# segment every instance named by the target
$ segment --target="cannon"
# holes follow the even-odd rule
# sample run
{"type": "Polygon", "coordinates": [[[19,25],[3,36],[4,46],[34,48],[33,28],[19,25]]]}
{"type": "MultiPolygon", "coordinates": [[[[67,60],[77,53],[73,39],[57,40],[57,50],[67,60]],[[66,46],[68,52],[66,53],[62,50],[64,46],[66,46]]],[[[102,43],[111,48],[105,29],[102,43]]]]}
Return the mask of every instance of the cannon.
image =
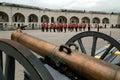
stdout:
{"type": "Polygon", "coordinates": [[[5,54],[6,52],[7,57],[6,61],[5,78],[3,74],[3,68],[2,53],[0,56],[1,57],[0,60],[1,67],[0,68],[0,74],[1,72],[0,80],[4,80],[4,77],[6,80],[14,80],[14,72],[15,68],[14,63],[15,65],[15,59],[25,67],[26,71],[27,77],[29,77],[29,80],[54,80],[53,76],[51,74],[48,70],[44,65],[45,64],[47,64],[57,70],[61,73],[68,77],[72,80],[119,80],[120,78],[120,67],[116,65],[111,64],[104,61],[103,60],[109,57],[108,54],[112,48],[114,48],[118,50],[120,50],[120,46],[119,42],[115,41],[114,39],[110,38],[106,35],[104,35],[105,40],[106,40],[110,43],[111,47],[110,45],[102,54],[101,58],[99,59],[95,59],[94,56],[96,56],[95,51],[97,39],[98,37],[103,38],[103,37],[99,36],[103,33],[89,32],[84,32],[79,34],[85,34],[81,36],[75,35],[74,37],[67,41],[66,45],[57,46],[57,45],[47,42],[38,38],[34,37],[22,32],[21,30],[17,30],[13,32],[11,38],[12,40],[5,39],[1,39],[0,42],[0,46],[1,54],[3,50],[5,54]],[[92,36],[93,38],[93,44],[91,54],[91,56],[86,55],[85,49],[80,39],[87,36],[92,36]],[[41,56],[42,56],[39,60],[27,49],[28,48],[41,56]],[[73,43],[77,40],[80,46],[77,46],[73,43]],[[80,53],[79,49],[81,49],[82,53],[80,53]],[[70,48],[73,46],[75,48],[70,48]]]}
{"type": "MultiPolygon", "coordinates": [[[[44,57],[48,56],[49,57],[55,57],[59,58],[65,62],[71,67],[77,71],[79,71],[75,73],[80,73],[78,74],[79,76],[83,75],[82,76],[86,78],[86,79],[97,80],[99,79],[104,80],[108,80],[112,79],[112,80],[114,79],[109,77],[114,75],[110,75],[111,73],[112,72],[108,70],[112,69],[111,70],[115,69],[115,73],[117,70],[119,74],[119,67],[115,67],[115,65],[113,68],[113,65],[111,66],[106,63],[102,62],[103,61],[97,60],[95,59],[82,54],[81,54],[75,50],[76,51],[70,51],[71,49],[67,48],[69,47],[63,46],[59,47],[55,45],[39,39],[26,34],[19,32],[21,31],[17,31],[12,34],[12,40],[14,40],[24,45],[34,51],[40,55],[44,57]],[[93,71],[92,73],[94,74],[89,73],[89,71],[93,71]],[[89,69],[88,67],[89,64],[89,69]],[[65,49],[67,50],[64,50],[65,49]],[[105,73],[106,72],[108,73],[105,73]],[[80,74],[82,75],[80,75],[79,74],[80,74]]],[[[56,63],[59,61],[55,60],[57,61],[56,63]]],[[[116,78],[117,80],[117,75],[116,78]]],[[[115,76],[114,77],[115,79],[115,76]]]]}

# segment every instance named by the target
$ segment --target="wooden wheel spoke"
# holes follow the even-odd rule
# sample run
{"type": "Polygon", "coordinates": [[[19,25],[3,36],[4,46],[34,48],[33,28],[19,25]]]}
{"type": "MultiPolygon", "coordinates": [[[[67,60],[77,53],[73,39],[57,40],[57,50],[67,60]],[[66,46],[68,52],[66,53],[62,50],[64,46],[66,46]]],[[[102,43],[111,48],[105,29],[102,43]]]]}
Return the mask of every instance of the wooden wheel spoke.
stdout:
{"type": "Polygon", "coordinates": [[[100,59],[104,60],[103,59],[109,54],[109,52],[113,47],[113,45],[110,45],[107,49],[103,54],[100,59]]]}
{"type": "Polygon", "coordinates": [[[3,69],[3,60],[2,51],[0,49],[0,64],[2,71],[3,69]]]}
{"type": "Polygon", "coordinates": [[[97,37],[93,37],[93,42],[91,52],[91,56],[95,56],[96,47],[97,43],[97,37]]]}
{"type": "Polygon", "coordinates": [[[84,47],[81,39],[78,40],[78,41],[81,51],[86,54],[86,51],[84,47]]]}
{"type": "Polygon", "coordinates": [[[2,68],[0,66],[0,80],[5,80],[3,74],[2,68]]]}
{"type": "Polygon", "coordinates": [[[5,76],[6,80],[14,80],[15,72],[15,59],[13,57],[6,55],[6,59],[5,72],[5,76]]]}

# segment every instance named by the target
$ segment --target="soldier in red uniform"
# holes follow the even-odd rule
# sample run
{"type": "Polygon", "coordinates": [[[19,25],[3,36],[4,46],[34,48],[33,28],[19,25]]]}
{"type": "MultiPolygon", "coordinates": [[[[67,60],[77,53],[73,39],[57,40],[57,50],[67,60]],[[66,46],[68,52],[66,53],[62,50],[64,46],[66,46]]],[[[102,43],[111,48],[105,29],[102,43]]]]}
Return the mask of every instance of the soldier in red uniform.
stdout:
{"type": "Polygon", "coordinates": [[[74,31],[75,26],[74,22],[72,25],[71,23],[71,31],[74,31]]]}
{"type": "Polygon", "coordinates": [[[90,31],[91,25],[92,24],[88,23],[88,31],[90,31]]]}
{"type": "Polygon", "coordinates": [[[56,32],[56,25],[57,24],[53,23],[53,31],[56,32]]]}
{"type": "Polygon", "coordinates": [[[56,27],[57,32],[60,32],[60,24],[58,23],[57,22],[56,27]]]}
{"type": "Polygon", "coordinates": [[[79,27],[79,31],[82,31],[82,23],[81,23],[77,26],[79,27]]]}
{"type": "Polygon", "coordinates": [[[47,33],[48,31],[48,23],[45,23],[45,27],[47,33]]]}
{"type": "Polygon", "coordinates": [[[45,24],[43,23],[41,25],[42,27],[41,29],[44,33],[44,30],[45,24]]]}
{"type": "Polygon", "coordinates": [[[64,31],[63,30],[63,25],[64,24],[60,23],[60,32],[64,31]]]}
{"type": "Polygon", "coordinates": [[[99,33],[99,28],[100,28],[99,24],[97,24],[97,30],[99,33]]]}
{"type": "Polygon", "coordinates": [[[75,26],[75,30],[77,33],[78,29],[77,31],[78,27],[78,23],[77,23],[73,26],[75,26]]]}
{"type": "Polygon", "coordinates": [[[83,28],[83,31],[85,31],[86,25],[85,23],[82,24],[83,28]]]}
{"type": "Polygon", "coordinates": [[[50,26],[50,33],[52,31],[53,27],[53,23],[51,23],[50,26]]]}
{"type": "Polygon", "coordinates": [[[63,24],[64,32],[66,32],[67,26],[67,24],[65,23],[63,24]]]}
{"type": "Polygon", "coordinates": [[[69,23],[68,26],[68,31],[70,31],[71,25],[71,23],[69,23]]]}

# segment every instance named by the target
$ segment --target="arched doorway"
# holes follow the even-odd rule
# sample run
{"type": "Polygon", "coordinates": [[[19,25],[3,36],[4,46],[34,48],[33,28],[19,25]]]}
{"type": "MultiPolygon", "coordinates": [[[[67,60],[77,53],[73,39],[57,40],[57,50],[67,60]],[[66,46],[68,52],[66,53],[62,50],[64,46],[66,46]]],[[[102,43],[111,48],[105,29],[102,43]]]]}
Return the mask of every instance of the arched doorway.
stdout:
{"type": "Polygon", "coordinates": [[[28,21],[31,22],[38,22],[38,18],[35,14],[31,14],[30,16],[29,14],[28,21]]]}
{"type": "Polygon", "coordinates": [[[109,19],[107,18],[103,18],[102,23],[103,23],[103,27],[106,28],[108,25],[109,27],[109,19]]]}
{"type": "Polygon", "coordinates": [[[94,25],[95,24],[97,23],[98,25],[100,23],[100,19],[98,17],[94,17],[92,21],[94,25]]]}
{"type": "Polygon", "coordinates": [[[9,22],[9,18],[7,14],[4,12],[0,12],[0,22],[9,22]]]}
{"type": "Polygon", "coordinates": [[[7,25],[6,21],[7,22],[9,22],[9,18],[7,14],[5,12],[1,12],[0,10],[0,30],[3,30],[4,25],[6,29],[7,25]]]}
{"type": "Polygon", "coordinates": [[[15,13],[17,14],[14,14],[12,20],[13,18],[13,22],[25,22],[25,18],[23,14],[19,13],[15,13]]]}
{"type": "Polygon", "coordinates": [[[47,15],[43,15],[41,18],[41,22],[44,23],[49,23],[49,17],[47,15]]]}
{"type": "Polygon", "coordinates": [[[54,17],[51,17],[51,23],[54,23],[54,17]]]}
{"type": "Polygon", "coordinates": [[[57,18],[57,22],[60,23],[67,23],[67,18],[64,16],[60,16],[57,18]]]}
{"type": "Polygon", "coordinates": [[[97,28],[99,24],[100,27],[99,22],[100,24],[100,19],[98,17],[94,17],[92,21],[94,27],[97,28]]]}
{"type": "Polygon", "coordinates": [[[90,19],[87,17],[83,17],[81,21],[83,22],[81,23],[90,23],[90,19]]]}
{"type": "Polygon", "coordinates": [[[74,16],[70,18],[70,23],[79,23],[79,18],[75,16],[74,16]]]}
{"type": "Polygon", "coordinates": [[[109,19],[107,18],[103,18],[102,23],[105,24],[109,24],[109,19]]]}

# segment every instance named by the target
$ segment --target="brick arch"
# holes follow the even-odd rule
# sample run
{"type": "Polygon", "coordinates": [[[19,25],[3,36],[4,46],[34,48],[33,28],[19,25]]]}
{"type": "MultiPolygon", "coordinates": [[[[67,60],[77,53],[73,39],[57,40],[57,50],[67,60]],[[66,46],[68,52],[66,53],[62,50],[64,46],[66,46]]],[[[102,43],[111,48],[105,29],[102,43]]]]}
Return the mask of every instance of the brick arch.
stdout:
{"type": "Polygon", "coordinates": [[[67,23],[67,18],[64,16],[60,16],[57,18],[57,22],[60,23],[67,23]]]}
{"type": "Polygon", "coordinates": [[[90,21],[89,17],[84,17],[81,19],[82,23],[90,23],[90,21]]]}
{"type": "Polygon", "coordinates": [[[0,11],[0,22],[9,22],[9,17],[7,13],[0,11]]]}
{"type": "Polygon", "coordinates": [[[13,22],[25,22],[25,16],[21,13],[15,13],[12,18],[13,22]]]}
{"type": "Polygon", "coordinates": [[[44,23],[49,23],[49,17],[47,15],[43,15],[41,18],[41,22],[44,23]]]}
{"type": "Polygon", "coordinates": [[[70,18],[70,23],[79,23],[79,18],[75,16],[74,16],[70,18]]]}
{"type": "Polygon", "coordinates": [[[28,17],[28,22],[38,22],[38,16],[34,14],[30,14],[28,17]]]}

